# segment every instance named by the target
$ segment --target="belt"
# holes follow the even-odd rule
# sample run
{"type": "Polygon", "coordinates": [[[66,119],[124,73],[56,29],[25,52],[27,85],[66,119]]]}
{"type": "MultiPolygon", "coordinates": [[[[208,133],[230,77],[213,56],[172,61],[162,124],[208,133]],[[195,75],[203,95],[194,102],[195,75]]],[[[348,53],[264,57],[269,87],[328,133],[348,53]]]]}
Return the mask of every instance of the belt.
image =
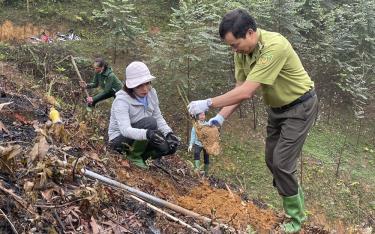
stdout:
{"type": "Polygon", "coordinates": [[[316,93],[314,89],[311,89],[301,96],[295,100],[288,104],[280,107],[272,108],[271,109],[272,111],[280,113],[285,111],[294,106],[303,102],[316,95],[316,93]]]}

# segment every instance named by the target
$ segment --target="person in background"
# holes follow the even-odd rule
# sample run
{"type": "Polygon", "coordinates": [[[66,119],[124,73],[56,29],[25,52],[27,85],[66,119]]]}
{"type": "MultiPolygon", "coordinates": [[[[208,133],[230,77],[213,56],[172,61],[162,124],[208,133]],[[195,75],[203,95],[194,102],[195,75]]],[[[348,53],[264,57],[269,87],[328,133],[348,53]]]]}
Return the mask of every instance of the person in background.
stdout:
{"type": "MultiPolygon", "coordinates": [[[[199,172],[200,168],[200,156],[202,151],[203,151],[204,159],[204,175],[208,177],[209,165],[209,155],[203,147],[202,143],[199,140],[196,133],[195,127],[193,126],[191,130],[191,132],[190,143],[188,148],[188,152],[191,152],[194,145],[194,168],[196,172],[199,172]]],[[[206,116],[204,112],[203,112],[196,115],[196,119],[198,119],[198,124],[206,125],[209,123],[205,120],[206,116]]]]}
{"type": "Polygon", "coordinates": [[[150,158],[155,159],[161,158],[162,156],[174,154],[177,148],[180,143],[180,139],[176,136],[168,125],[161,113],[159,106],[159,101],[156,91],[152,86],[150,82],[156,78],[150,72],[147,66],[143,62],[135,61],[126,66],[125,77],[125,84],[122,90],[118,91],[115,99],[112,105],[108,132],[109,138],[109,146],[113,149],[121,153],[126,153],[130,162],[141,168],[147,169],[146,160],[150,158]]]}
{"type": "Polygon", "coordinates": [[[115,97],[115,93],[120,90],[123,86],[122,82],[119,80],[105,61],[104,59],[100,58],[96,58],[94,62],[93,67],[95,71],[95,75],[90,83],[87,85],[85,81],[80,81],[80,87],[88,89],[97,88],[99,85],[103,91],[93,96],[89,96],[86,100],[89,107],[94,107],[99,102],[112,97],[115,97]]]}
{"type": "Polygon", "coordinates": [[[305,211],[304,194],[295,174],[297,161],[308,133],[316,118],[317,113],[318,101],[314,88],[314,83],[304,68],[298,56],[287,39],[278,33],[264,30],[258,28],[254,19],[245,10],[237,9],[227,13],[223,18],[219,27],[220,37],[234,50],[235,77],[237,82],[235,88],[220,96],[192,102],[188,106],[190,114],[195,114],[207,111],[211,107],[222,107],[219,113],[213,118],[209,120],[210,124],[222,125],[225,120],[234,112],[241,102],[252,97],[257,89],[261,89],[268,113],[267,135],[265,149],[265,161],[273,177],[273,184],[281,196],[285,213],[291,217],[290,222],[283,223],[282,227],[284,233],[295,233],[300,231],[302,224],[307,218],[305,211]]]}
{"type": "Polygon", "coordinates": [[[51,42],[51,40],[49,36],[44,32],[43,31],[40,37],[41,41],[47,43],[51,42]]]}

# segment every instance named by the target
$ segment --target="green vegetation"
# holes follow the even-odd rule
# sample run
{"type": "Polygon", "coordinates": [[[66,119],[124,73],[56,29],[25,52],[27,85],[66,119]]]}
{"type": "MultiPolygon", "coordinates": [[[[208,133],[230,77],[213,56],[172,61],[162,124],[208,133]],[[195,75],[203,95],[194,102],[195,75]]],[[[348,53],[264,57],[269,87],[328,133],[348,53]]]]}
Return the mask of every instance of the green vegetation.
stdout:
{"type": "MultiPolygon", "coordinates": [[[[211,97],[231,88],[234,84],[232,59],[229,49],[218,39],[217,25],[223,13],[235,7],[243,7],[252,12],[262,28],[280,32],[288,38],[304,62],[305,67],[315,82],[320,99],[320,119],[309,135],[302,154],[303,170],[302,179],[306,194],[306,205],[311,214],[324,214],[333,221],[340,219],[356,226],[374,217],[375,209],[375,150],[374,101],[375,81],[374,72],[375,26],[375,2],[360,0],[348,1],[275,1],[271,0],[211,1],[136,1],[102,1],[50,0],[21,1],[2,1],[0,3],[0,24],[7,19],[18,25],[29,23],[49,28],[75,29],[82,37],[83,41],[66,43],[62,46],[9,48],[6,44],[0,43],[0,60],[9,60],[24,64],[32,64],[35,72],[42,71],[43,63],[31,55],[32,51],[42,58],[43,51],[48,51],[50,56],[59,51],[59,56],[47,58],[52,62],[72,53],[82,58],[81,67],[86,80],[90,78],[90,61],[94,56],[101,55],[107,58],[120,78],[127,63],[133,59],[147,60],[157,79],[154,83],[158,91],[165,116],[184,140],[188,137],[189,126],[186,122],[185,108],[177,93],[176,84],[181,82],[192,100],[211,97]]],[[[255,104],[258,127],[255,131],[250,128],[253,119],[232,117],[222,129],[222,155],[212,158],[212,174],[238,186],[252,198],[260,199],[278,209],[281,201],[276,191],[272,186],[272,179],[264,161],[264,109],[256,99],[255,104]]],[[[59,67],[62,76],[73,77],[69,71],[70,65],[62,63],[50,69],[56,71],[59,67]]],[[[102,119],[107,119],[109,103],[100,104],[97,114],[102,119]]],[[[93,131],[98,135],[104,135],[106,131],[104,123],[93,131]]],[[[191,161],[193,157],[184,152],[182,146],[181,155],[191,161]]],[[[243,104],[244,114],[250,108],[249,104],[243,104]]],[[[42,85],[46,86],[52,81],[46,80],[42,85]]],[[[94,140],[104,140],[95,136],[94,140]]]]}

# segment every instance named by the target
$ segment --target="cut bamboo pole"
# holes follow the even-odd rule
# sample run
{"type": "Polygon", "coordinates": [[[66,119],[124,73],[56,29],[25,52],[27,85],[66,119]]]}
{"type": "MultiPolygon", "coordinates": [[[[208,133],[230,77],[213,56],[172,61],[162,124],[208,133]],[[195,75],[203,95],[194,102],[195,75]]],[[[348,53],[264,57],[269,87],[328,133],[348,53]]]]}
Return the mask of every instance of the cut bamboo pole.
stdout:
{"type": "MultiPolygon", "coordinates": [[[[73,56],[71,56],[71,60],[77,74],[80,81],[84,82],[84,80],[83,80],[76,64],[75,60],[73,56]]],[[[86,88],[84,88],[84,91],[86,95],[86,97],[89,97],[90,96],[86,88]]]]}
{"type": "Polygon", "coordinates": [[[132,198],[138,201],[142,204],[144,204],[148,207],[166,216],[176,222],[177,222],[183,226],[193,231],[194,232],[199,233],[199,231],[195,228],[178,218],[173,216],[166,212],[152,205],[137,197],[133,195],[131,195],[132,198]]]}
{"type": "Polygon", "coordinates": [[[189,210],[159,198],[141,191],[131,187],[109,178],[96,173],[86,169],[82,167],[81,171],[83,175],[89,178],[96,179],[108,185],[117,187],[122,189],[136,196],[153,204],[162,208],[168,208],[175,211],[188,216],[201,220],[205,223],[217,225],[226,229],[234,232],[235,229],[224,224],[215,222],[211,219],[189,210]]]}

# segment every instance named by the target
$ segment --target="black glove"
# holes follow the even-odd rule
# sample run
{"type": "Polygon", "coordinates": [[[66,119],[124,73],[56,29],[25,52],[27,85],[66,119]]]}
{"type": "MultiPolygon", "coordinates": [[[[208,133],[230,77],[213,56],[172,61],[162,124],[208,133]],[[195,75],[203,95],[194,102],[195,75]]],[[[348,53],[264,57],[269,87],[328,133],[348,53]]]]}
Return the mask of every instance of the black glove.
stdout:
{"type": "Polygon", "coordinates": [[[171,149],[178,148],[176,147],[180,145],[180,141],[179,137],[178,137],[172,132],[171,132],[167,134],[166,137],[168,143],[171,149]]]}
{"type": "Polygon", "coordinates": [[[163,144],[165,141],[165,139],[162,133],[158,130],[147,130],[146,135],[147,139],[151,142],[151,144],[156,146],[159,145],[163,144]]]}

